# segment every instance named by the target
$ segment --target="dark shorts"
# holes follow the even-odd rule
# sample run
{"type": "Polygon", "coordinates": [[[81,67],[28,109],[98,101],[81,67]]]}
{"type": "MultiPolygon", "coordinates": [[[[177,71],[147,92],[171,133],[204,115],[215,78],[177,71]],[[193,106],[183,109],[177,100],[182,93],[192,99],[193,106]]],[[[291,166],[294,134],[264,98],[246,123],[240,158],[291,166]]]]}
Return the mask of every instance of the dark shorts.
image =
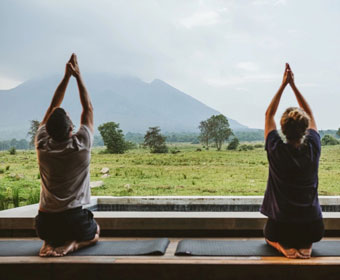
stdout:
{"type": "Polygon", "coordinates": [[[35,218],[35,226],[37,234],[41,239],[55,246],[59,246],[63,244],[67,241],[73,241],[71,240],[82,241],[86,241],[91,240],[94,238],[97,231],[97,224],[93,217],[92,212],[87,209],[82,209],[82,207],[79,207],[72,209],[61,212],[55,213],[48,213],[39,211],[38,215],[35,218]]]}
{"type": "Polygon", "coordinates": [[[305,248],[309,247],[312,243],[320,241],[324,235],[324,225],[322,219],[311,222],[305,223],[301,223],[281,222],[270,219],[268,219],[264,229],[264,236],[269,240],[274,242],[278,242],[284,246],[288,248],[305,248]]]}

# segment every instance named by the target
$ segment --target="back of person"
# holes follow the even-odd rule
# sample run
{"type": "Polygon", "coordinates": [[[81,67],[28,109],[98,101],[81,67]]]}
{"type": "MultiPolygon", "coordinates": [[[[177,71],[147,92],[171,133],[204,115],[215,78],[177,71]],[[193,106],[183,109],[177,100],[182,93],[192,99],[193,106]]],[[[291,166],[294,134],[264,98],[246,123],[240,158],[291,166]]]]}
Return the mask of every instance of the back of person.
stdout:
{"type": "Polygon", "coordinates": [[[266,148],[269,165],[269,171],[268,184],[263,204],[261,210],[262,213],[275,220],[295,222],[307,222],[319,219],[321,218],[321,211],[318,199],[318,169],[321,146],[319,133],[312,129],[308,129],[304,141],[299,147],[295,147],[288,143],[284,143],[276,130],[271,131],[268,135],[266,141],[266,148]]]}
{"type": "Polygon", "coordinates": [[[265,130],[266,148],[269,165],[269,173],[266,191],[260,212],[268,217],[264,230],[265,241],[289,258],[311,258],[312,244],[323,238],[324,228],[321,209],[318,198],[318,168],[321,149],[320,138],[311,108],[296,86],[293,73],[288,63],[286,63],[283,79],[281,85],[268,107],[265,116],[265,130]],[[287,85],[291,86],[299,106],[287,108],[283,114],[280,121],[282,132],[287,139],[287,143],[283,142],[276,128],[275,116],[283,93],[287,85]]]}
{"type": "Polygon", "coordinates": [[[95,244],[99,240],[100,228],[96,222],[93,213],[88,209],[81,207],[90,202],[90,175],[89,168],[91,155],[90,151],[93,140],[93,106],[81,75],[76,55],[72,54],[66,65],[64,76],[56,89],[51,102],[39,127],[36,137],[36,146],[41,179],[41,189],[39,210],[35,220],[36,233],[44,242],[38,254],[43,257],[53,256],[57,257],[64,256],[83,247],[95,244]],[[61,106],[71,75],[75,78],[77,82],[82,110],[80,121],[80,127],[77,133],[73,134],[74,125],[66,111],[61,106]]]}
{"type": "Polygon", "coordinates": [[[62,142],[55,142],[48,134],[45,126],[41,126],[37,133],[36,140],[36,144],[42,185],[40,205],[41,210],[48,212],[58,212],[81,206],[90,202],[90,181],[89,168],[91,155],[90,151],[93,140],[93,135],[87,126],[81,125],[79,131],[70,138],[62,142]]]}

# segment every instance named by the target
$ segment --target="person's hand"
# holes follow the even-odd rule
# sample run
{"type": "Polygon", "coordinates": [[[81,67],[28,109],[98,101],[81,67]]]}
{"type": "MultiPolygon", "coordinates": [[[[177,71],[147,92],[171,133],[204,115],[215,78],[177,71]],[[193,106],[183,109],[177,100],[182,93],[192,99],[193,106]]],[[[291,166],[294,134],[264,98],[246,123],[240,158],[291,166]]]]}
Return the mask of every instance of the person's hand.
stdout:
{"type": "Polygon", "coordinates": [[[67,67],[73,76],[76,78],[80,77],[80,73],[79,66],[77,60],[76,54],[73,53],[71,57],[69,63],[68,61],[67,67]]]}
{"type": "Polygon", "coordinates": [[[295,84],[294,83],[294,74],[291,69],[289,64],[287,63],[286,62],[287,71],[288,79],[288,83],[291,85],[295,84]]]}
{"type": "Polygon", "coordinates": [[[72,75],[72,70],[69,66],[70,61],[71,62],[73,55],[73,53],[69,60],[66,64],[65,69],[65,77],[69,77],[68,78],[72,75]]]}
{"type": "Polygon", "coordinates": [[[289,69],[289,65],[287,62],[285,66],[285,70],[284,72],[282,84],[285,86],[289,83],[290,78],[289,69]]]}

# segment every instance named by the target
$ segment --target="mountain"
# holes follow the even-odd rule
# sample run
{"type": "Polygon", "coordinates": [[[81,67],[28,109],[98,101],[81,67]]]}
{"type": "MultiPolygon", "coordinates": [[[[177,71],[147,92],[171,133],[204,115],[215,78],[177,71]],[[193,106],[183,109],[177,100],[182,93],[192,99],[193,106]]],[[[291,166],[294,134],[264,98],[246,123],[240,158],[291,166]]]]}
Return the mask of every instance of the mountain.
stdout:
{"type": "MultiPolygon", "coordinates": [[[[105,122],[112,121],[119,123],[124,132],[139,132],[143,133],[151,126],[160,126],[163,132],[193,132],[198,131],[199,122],[219,112],[166,83],[157,79],[148,84],[135,77],[104,74],[84,74],[84,80],[90,94],[94,108],[95,126],[105,122]]],[[[50,102],[55,89],[61,80],[61,76],[50,76],[44,78],[29,80],[10,90],[0,90],[0,138],[4,139],[7,134],[16,135],[20,133],[21,137],[25,137],[29,127],[29,121],[34,119],[41,120],[50,102]]],[[[81,108],[76,81],[71,79],[62,105],[69,113],[74,123],[78,124],[80,118],[81,108]]],[[[247,130],[247,127],[228,117],[232,130],[247,130]]]]}

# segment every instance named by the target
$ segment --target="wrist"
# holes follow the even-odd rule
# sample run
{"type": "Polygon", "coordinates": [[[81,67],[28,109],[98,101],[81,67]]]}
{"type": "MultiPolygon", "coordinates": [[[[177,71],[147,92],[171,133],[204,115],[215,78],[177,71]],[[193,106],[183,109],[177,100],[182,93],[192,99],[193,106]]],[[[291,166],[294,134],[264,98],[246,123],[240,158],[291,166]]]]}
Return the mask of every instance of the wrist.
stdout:
{"type": "Polygon", "coordinates": [[[296,88],[296,86],[294,82],[292,82],[294,81],[290,82],[290,86],[293,88],[296,88]]]}
{"type": "Polygon", "coordinates": [[[81,74],[79,73],[78,72],[75,76],[76,80],[78,81],[82,80],[81,74]]]}
{"type": "Polygon", "coordinates": [[[64,79],[69,79],[71,77],[71,73],[66,72],[64,75],[64,79]]]}
{"type": "Polygon", "coordinates": [[[76,78],[81,78],[81,73],[79,71],[76,75],[76,78]]]}

